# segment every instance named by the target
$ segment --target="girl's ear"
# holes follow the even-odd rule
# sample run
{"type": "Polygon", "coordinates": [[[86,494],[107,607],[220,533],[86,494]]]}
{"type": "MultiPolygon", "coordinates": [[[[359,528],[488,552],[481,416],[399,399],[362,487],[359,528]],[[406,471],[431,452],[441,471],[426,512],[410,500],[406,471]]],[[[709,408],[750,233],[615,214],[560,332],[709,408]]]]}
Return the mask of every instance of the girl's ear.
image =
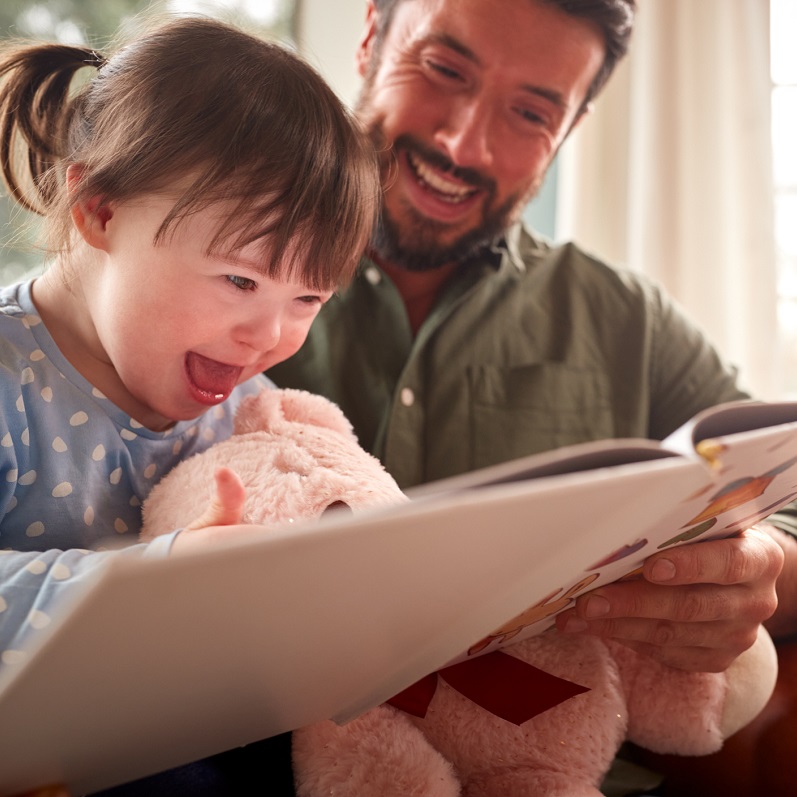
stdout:
{"type": "Polygon", "coordinates": [[[365,27],[358,45],[355,58],[358,74],[363,77],[367,74],[373,51],[373,46],[376,33],[376,23],[377,13],[372,0],[368,0],[367,4],[366,13],[365,27]]]}
{"type": "MultiPolygon", "coordinates": [[[[85,200],[78,201],[72,206],[71,214],[74,225],[83,240],[91,246],[104,251],[108,251],[107,230],[107,225],[113,215],[113,209],[108,205],[103,205],[101,196],[95,196],[85,200]]],[[[68,191],[71,195],[75,193],[82,177],[82,170],[79,165],[73,164],[67,168],[66,178],[68,191]]]]}

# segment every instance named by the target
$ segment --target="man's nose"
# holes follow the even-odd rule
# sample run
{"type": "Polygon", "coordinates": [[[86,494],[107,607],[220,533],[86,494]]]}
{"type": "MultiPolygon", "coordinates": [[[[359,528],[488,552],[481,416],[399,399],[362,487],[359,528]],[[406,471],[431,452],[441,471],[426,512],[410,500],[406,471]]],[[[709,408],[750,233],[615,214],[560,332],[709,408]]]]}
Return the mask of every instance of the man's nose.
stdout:
{"type": "Polygon", "coordinates": [[[486,101],[471,97],[461,97],[456,99],[450,112],[435,134],[435,142],[443,148],[450,159],[456,166],[474,168],[490,167],[493,163],[492,130],[492,115],[486,101]]]}

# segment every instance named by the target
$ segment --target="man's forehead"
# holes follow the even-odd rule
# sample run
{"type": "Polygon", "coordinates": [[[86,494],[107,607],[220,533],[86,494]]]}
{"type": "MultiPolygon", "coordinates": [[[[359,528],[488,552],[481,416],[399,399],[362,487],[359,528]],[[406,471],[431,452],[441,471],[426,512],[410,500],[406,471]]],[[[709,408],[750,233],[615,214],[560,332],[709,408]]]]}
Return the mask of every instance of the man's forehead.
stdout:
{"type": "Polygon", "coordinates": [[[394,21],[405,47],[416,49],[430,44],[446,48],[481,68],[498,70],[519,89],[535,93],[543,93],[556,104],[580,102],[603,63],[607,51],[603,34],[596,24],[586,19],[566,13],[557,4],[541,0],[400,0],[394,21]]]}

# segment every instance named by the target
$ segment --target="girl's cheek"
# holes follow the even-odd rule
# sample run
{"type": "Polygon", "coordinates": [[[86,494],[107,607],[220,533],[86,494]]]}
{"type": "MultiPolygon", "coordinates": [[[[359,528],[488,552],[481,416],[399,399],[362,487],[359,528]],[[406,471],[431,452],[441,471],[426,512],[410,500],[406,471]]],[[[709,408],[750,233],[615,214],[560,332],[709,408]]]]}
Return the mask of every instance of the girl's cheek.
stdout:
{"type": "Polygon", "coordinates": [[[296,329],[290,338],[291,354],[296,353],[303,344],[306,339],[315,317],[315,314],[312,318],[307,320],[301,327],[296,329]]]}

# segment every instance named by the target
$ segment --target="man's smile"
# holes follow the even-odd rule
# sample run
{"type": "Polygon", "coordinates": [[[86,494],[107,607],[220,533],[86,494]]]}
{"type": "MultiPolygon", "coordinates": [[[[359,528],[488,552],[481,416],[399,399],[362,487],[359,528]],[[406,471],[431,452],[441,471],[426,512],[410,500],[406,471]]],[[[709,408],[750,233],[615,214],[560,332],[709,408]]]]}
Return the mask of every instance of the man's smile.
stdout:
{"type": "Polygon", "coordinates": [[[460,203],[477,193],[479,189],[453,180],[428,164],[416,153],[408,152],[407,159],[412,170],[419,181],[423,183],[438,194],[441,200],[455,204],[460,203]]]}

